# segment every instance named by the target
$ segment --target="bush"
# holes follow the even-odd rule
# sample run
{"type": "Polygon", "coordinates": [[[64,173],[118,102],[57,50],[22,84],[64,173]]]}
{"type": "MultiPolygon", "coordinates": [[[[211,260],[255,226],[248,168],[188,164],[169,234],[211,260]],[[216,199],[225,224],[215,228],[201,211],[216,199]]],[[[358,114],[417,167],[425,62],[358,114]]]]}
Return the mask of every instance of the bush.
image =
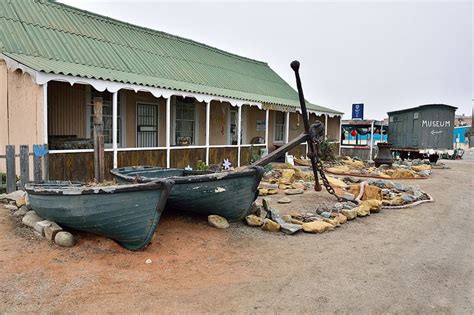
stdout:
{"type": "Polygon", "coordinates": [[[327,140],[322,140],[320,143],[320,151],[321,157],[320,155],[321,160],[328,161],[333,161],[336,159],[335,156],[335,146],[327,140]]]}

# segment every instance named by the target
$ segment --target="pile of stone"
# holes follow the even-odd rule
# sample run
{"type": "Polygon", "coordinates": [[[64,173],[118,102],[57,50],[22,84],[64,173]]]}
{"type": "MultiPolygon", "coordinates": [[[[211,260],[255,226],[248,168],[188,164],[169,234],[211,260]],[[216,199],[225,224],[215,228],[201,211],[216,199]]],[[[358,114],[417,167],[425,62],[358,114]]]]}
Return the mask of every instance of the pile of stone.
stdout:
{"type": "Polygon", "coordinates": [[[376,167],[371,163],[362,161],[356,158],[345,157],[337,162],[332,162],[329,166],[325,168],[326,171],[335,174],[358,176],[365,176],[389,179],[412,178],[425,178],[431,175],[432,167],[429,163],[425,163],[422,159],[417,159],[410,161],[397,161],[390,166],[386,164],[376,167]]]}
{"type": "Polygon", "coordinates": [[[42,237],[51,242],[53,242],[60,246],[67,247],[71,247],[75,244],[75,240],[72,234],[63,230],[59,225],[54,222],[46,220],[38,215],[32,208],[28,200],[28,195],[23,191],[19,190],[8,194],[4,194],[0,195],[0,203],[2,203],[4,208],[10,211],[13,216],[21,220],[24,225],[32,229],[36,235],[42,237]]]}
{"type": "Polygon", "coordinates": [[[286,234],[293,234],[301,230],[310,233],[322,233],[327,231],[331,231],[343,224],[358,217],[365,217],[379,212],[384,208],[388,209],[401,206],[408,206],[417,202],[431,200],[429,196],[416,185],[406,185],[383,180],[377,180],[361,181],[360,179],[352,177],[346,177],[342,179],[331,178],[330,182],[338,195],[342,197],[344,201],[335,203],[332,207],[328,207],[322,206],[315,209],[314,213],[300,213],[296,212],[281,216],[276,209],[269,206],[268,200],[263,197],[261,207],[255,204],[252,211],[252,214],[246,217],[246,223],[250,226],[259,227],[263,230],[275,232],[281,231],[286,234]]]}
{"type": "MultiPolygon", "coordinates": [[[[298,168],[288,164],[278,163],[272,163],[272,170],[266,173],[262,179],[259,186],[259,196],[273,195],[282,192],[286,195],[295,195],[302,194],[307,190],[312,188],[314,184],[312,181],[314,180],[314,176],[311,170],[304,171],[298,168]]],[[[285,204],[285,200],[290,200],[287,198],[281,202],[285,204]]]]}

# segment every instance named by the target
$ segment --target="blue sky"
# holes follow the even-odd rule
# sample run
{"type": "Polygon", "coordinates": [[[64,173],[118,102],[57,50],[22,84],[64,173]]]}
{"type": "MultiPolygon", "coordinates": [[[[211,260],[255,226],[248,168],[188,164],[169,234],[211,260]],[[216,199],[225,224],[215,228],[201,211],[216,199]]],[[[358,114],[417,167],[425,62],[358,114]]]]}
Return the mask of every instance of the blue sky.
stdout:
{"type": "Polygon", "coordinates": [[[218,48],[251,58],[268,62],[271,67],[294,87],[294,76],[288,64],[294,59],[300,59],[302,80],[306,98],[315,103],[345,112],[348,119],[352,103],[365,103],[365,118],[384,118],[388,111],[430,103],[446,103],[458,107],[458,114],[471,114],[473,93],[473,6],[471,1],[373,1],[367,2],[349,1],[315,2],[229,1],[143,1],[59,0],[65,3],[132,23],[196,40],[218,48]]]}

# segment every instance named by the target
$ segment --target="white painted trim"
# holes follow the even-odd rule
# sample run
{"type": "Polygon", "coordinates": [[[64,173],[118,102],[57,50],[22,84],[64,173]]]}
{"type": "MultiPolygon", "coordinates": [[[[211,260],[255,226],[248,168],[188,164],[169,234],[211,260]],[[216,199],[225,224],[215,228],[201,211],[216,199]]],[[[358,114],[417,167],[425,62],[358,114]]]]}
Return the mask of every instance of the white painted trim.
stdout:
{"type": "Polygon", "coordinates": [[[117,153],[117,124],[118,116],[117,101],[118,91],[117,91],[112,94],[112,139],[113,159],[113,168],[117,168],[117,160],[118,162],[117,153]]]}
{"type": "Polygon", "coordinates": [[[158,150],[166,150],[166,147],[136,147],[134,148],[118,148],[119,153],[120,152],[129,151],[141,151],[158,150]]]}
{"type": "Polygon", "coordinates": [[[327,134],[328,128],[328,116],[327,114],[323,115],[325,116],[325,132],[324,130],[325,139],[328,139],[328,132],[327,134]]]}
{"type": "Polygon", "coordinates": [[[340,117],[339,126],[339,145],[340,143],[339,148],[339,157],[341,154],[341,148],[342,140],[341,136],[342,130],[342,117],[340,117]]]}
{"type": "Polygon", "coordinates": [[[48,144],[48,83],[43,84],[43,142],[44,144],[48,144]]]}
{"type": "MultiPolygon", "coordinates": [[[[372,160],[373,148],[373,138],[374,132],[373,134],[374,128],[374,121],[372,121],[371,126],[371,135],[370,148],[370,152],[369,161],[374,161],[372,160]]],[[[381,130],[381,134],[382,136],[382,132],[381,130]]]]}
{"type": "Polygon", "coordinates": [[[270,113],[269,109],[267,109],[265,115],[265,124],[266,122],[265,129],[265,144],[267,151],[268,154],[269,150],[269,121],[270,113]]]}
{"type": "MultiPolygon", "coordinates": [[[[199,142],[199,117],[198,102],[194,102],[193,104],[195,113],[194,116],[195,127],[194,130],[194,142],[197,143],[199,142]]],[[[172,146],[178,146],[176,143],[176,104],[176,96],[175,99],[174,106],[172,106],[172,114],[171,118],[172,122],[172,146]]]]}
{"type": "Polygon", "coordinates": [[[241,144],[241,135],[242,121],[241,116],[242,108],[240,105],[238,108],[238,116],[237,135],[237,139],[238,153],[237,162],[237,166],[240,167],[240,162],[241,144]]]}
{"type": "Polygon", "coordinates": [[[167,168],[170,168],[170,147],[171,127],[171,97],[166,98],[166,121],[165,125],[166,131],[166,142],[165,140],[166,148],[166,162],[167,168]]]}
{"type": "MultiPolygon", "coordinates": [[[[117,152],[134,151],[139,151],[162,150],[167,150],[167,147],[135,147],[131,148],[117,148],[117,152]]],[[[66,150],[52,150],[48,152],[52,154],[71,153],[84,153],[93,152],[93,149],[70,149],[66,150]]],[[[169,150],[192,149],[203,149],[207,147],[201,145],[199,146],[182,146],[170,147],[169,150]]],[[[210,145],[209,148],[238,148],[238,145],[210,145]]],[[[254,144],[253,147],[261,147],[265,146],[265,144],[254,144]]],[[[251,144],[243,144],[239,147],[251,147],[251,144]]],[[[107,152],[113,152],[113,149],[109,148],[104,150],[107,152]]]]}
{"type": "Polygon", "coordinates": [[[285,139],[284,142],[287,143],[289,142],[290,124],[290,112],[286,112],[285,115],[285,122],[286,126],[284,138],[285,139]]]}
{"type": "Polygon", "coordinates": [[[209,154],[210,136],[210,107],[211,103],[207,101],[206,106],[206,132],[205,136],[206,154],[206,165],[209,165],[209,154]]]}

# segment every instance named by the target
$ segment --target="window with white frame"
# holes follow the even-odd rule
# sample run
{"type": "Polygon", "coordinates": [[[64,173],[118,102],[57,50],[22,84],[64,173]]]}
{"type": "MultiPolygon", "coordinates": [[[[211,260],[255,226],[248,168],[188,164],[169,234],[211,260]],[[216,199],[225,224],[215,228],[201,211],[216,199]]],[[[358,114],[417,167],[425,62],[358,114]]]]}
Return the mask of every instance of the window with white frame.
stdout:
{"type": "Polygon", "coordinates": [[[176,145],[194,145],[196,142],[196,108],[195,99],[191,98],[176,98],[175,111],[175,135],[174,139],[176,145]]]}
{"type": "MultiPolygon", "coordinates": [[[[93,128],[94,106],[94,98],[98,97],[102,97],[103,101],[103,127],[104,143],[107,147],[111,147],[113,139],[112,126],[113,121],[112,98],[112,93],[108,92],[109,91],[100,92],[89,86],[87,88],[87,98],[86,102],[88,107],[87,114],[88,112],[87,128],[89,137],[93,139],[93,128]]],[[[121,105],[120,96],[117,99],[117,145],[120,147],[122,136],[122,124],[121,105]]]]}
{"type": "Polygon", "coordinates": [[[279,111],[275,111],[274,128],[274,141],[277,142],[283,142],[285,139],[286,128],[285,113],[279,111]]]}

